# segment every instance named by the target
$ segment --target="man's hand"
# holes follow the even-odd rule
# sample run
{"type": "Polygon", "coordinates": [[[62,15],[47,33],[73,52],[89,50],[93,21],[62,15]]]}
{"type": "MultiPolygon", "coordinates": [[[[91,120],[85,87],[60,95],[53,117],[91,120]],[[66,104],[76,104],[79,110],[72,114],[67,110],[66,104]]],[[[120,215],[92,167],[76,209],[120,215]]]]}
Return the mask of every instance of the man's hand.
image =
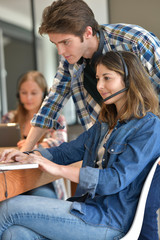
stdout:
{"type": "Polygon", "coordinates": [[[21,139],[23,140],[20,140],[17,144],[18,149],[21,149],[24,145],[26,141],[26,139],[21,139]]]}

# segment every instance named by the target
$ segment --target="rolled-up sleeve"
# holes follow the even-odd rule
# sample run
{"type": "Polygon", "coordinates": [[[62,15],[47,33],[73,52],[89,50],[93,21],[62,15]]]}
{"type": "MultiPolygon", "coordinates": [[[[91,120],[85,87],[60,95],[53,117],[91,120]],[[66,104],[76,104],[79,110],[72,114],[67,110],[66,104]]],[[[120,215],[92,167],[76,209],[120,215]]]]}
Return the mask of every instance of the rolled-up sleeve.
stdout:
{"type": "Polygon", "coordinates": [[[79,187],[85,191],[86,191],[87,188],[87,192],[91,195],[92,199],[95,195],[98,182],[99,176],[99,170],[95,168],[89,167],[84,167],[80,169],[80,176],[79,187]]]}

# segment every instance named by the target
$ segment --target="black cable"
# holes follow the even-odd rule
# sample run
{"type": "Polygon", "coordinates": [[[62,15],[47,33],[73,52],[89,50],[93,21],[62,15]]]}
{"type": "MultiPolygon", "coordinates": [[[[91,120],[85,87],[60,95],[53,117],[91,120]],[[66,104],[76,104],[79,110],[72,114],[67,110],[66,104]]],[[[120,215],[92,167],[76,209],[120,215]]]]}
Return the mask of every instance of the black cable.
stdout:
{"type": "Polygon", "coordinates": [[[5,171],[1,170],[0,171],[2,174],[3,172],[5,186],[5,195],[4,193],[6,200],[8,198],[8,194],[7,181],[5,171]]]}

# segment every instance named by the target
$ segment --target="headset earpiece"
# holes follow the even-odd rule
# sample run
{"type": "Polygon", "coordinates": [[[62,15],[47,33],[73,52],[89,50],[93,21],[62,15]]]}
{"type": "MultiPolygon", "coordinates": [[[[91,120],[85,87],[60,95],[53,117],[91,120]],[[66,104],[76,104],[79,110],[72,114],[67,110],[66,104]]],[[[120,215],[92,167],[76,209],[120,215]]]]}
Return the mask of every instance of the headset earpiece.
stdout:
{"type": "Polygon", "coordinates": [[[129,77],[128,68],[123,57],[121,53],[117,51],[116,54],[118,54],[121,59],[122,65],[123,65],[124,73],[124,80],[126,88],[129,88],[129,78],[128,80],[129,77]]]}
{"type": "Polygon", "coordinates": [[[22,74],[20,74],[17,80],[16,87],[16,92],[17,90],[16,95],[17,98],[19,102],[20,101],[20,97],[19,93],[18,89],[19,91],[19,83],[24,74],[23,72],[22,74]]]}
{"type": "Polygon", "coordinates": [[[16,93],[16,96],[19,101],[20,99],[19,93],[16,93]]]}
{"type": "Polygon", "coordinates": [[[43,95],[43,99],[48,95],[48,91],[47,88],[46,88],[43,95]]]}

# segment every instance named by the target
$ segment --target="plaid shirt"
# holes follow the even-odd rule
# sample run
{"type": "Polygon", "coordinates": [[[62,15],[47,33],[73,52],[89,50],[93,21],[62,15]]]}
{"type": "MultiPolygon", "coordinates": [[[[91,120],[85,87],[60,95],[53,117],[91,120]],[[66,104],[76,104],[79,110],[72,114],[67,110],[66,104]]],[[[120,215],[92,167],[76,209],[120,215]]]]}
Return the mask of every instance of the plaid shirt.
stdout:
{"type": "MultiPolygon", "coordinates": [[[[63,127],[65,128],[56,130],[52,129],[48,129],[48,130],[45,134],[43,139],[42,142],[46,142],[49,146],[49,147],[53,147],[58,146],[62,143],[65,142],[67,142],[68,138],[67,133],[67,124],[64,116],[62,115],[60,115],[57,121],[59,124],[65,126],[63,127]]],[[[17,113],[17,112],[15,109],[14,111],[10,111],[4,115],[2,117],[1,123],[8,123],[13,122],[13,120],[15,117],[17,113]]],[[[35,144],[37,145],[33,148],[37,148],[38,146],[38,144],[35,144]]]]}
{"type": "MultiPolygon", "coordinates": [[[[89,129],[95,122],[98,116],[100,109],[100,107],[91,96],[85,89],[83,83],[83,79],[84,75],[83,71],[86,65],[85,58],[82,64],[75,63],[74,65],[69,64],[62,56],[60,62],[56,75],[54,79],[54,83],[51,89],[49,94],[44,101],[40,111],[36,114],[32,120],[32,125],[43,128],[53,128],[57,129],[62,127],[57,121],[59,114],[59,112],[63,107],[71,95],[75,104],[77,113],[84,129],[89,129]]],[[[108,24],[103,26],[104,28],[103,30],[105,39],[103,53],[110,51],[130,51],[135,53],[140,59],[150,76],[151,81],[157,90],[159,97],[160,95],[160,42],[154,34],[147,31],[139,26],[135,25],[125,24],[108,24]]]]}

